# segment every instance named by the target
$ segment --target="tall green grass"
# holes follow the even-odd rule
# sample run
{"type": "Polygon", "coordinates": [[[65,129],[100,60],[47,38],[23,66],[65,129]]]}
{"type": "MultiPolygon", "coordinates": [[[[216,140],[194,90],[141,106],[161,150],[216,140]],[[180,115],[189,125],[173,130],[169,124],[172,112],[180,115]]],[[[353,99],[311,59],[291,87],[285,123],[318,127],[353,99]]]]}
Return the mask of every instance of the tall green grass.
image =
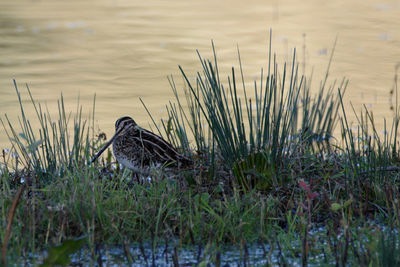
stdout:
{"type": "MultiPolygon", "coordinates": [[[[285,185],[293,179],[293,175],[288,174],[287,170],[291,168],[304,168],[298,164],[322,166],[321,159],[339,158],[346,159],[341,171],[346,173],[346,177],[352,177],[351,183],[356,182],[364,175],[374,173],[382,183],[385,171],[395,170],[394,161],[400,158],[397,137],[399,133],[399,112],[396,106],[393,122],[389,132],[385,127],[383,135],[378,134],[372,113],[366,109],[357,118],[358,127],[356,132],[349,127],[345,105],[342,98],[348,83],[346,79],[328,85],[329,71],[333,53],[330,58],[325,76],[315,91],[311,87],[311,80],[300,74],[295,49],[290,65],[279,66],[273,53],[270,41],[266,72],[261,68],[260,81],[254,81],[254,88],[248,89],[238,49],[239,69],[232,68],[225,85],[222,81],[215,48],[212,44],[214,56],[212,60],[205,59],[198,53],[201,69],[193,78],[179,66],[185,84],[182,95],[177,87],[173,77],[168,78],[176,100],[167,106],[168,118],[162,121],[162,130],[153,119],[158,132],[176,146],[182,148],[183,153],[194,156],[198,165],[208,168],[209,179],[218,180],[218,173],[225,173],[225,179],[244,190],[249,190],[253,188],[267,191],[275,186],[285,185]],[[333,141],[333,133],[339,121],[342,135],[333,141]]],[[[21,111],[18,128],[6,115],[2,123],[20,164],[27,170],[33,170],[38,177],[61,176],[68,170],[86,165],[97,143],[94,137],[94,121],[95,103],[87,119],[83,118],[82,107],[78,104],[75,113],[66,113],[63,95],[58,102],[58,117],[53,119],[48,110],[34,100],[29,87],[26,88],[40,126],[39,131],[35,131],[26,113],[17,83],[14,83],[21,111]]],[[[395,88],[397,93],[397,82],[395,88]]]]}
{"type": "Polygon", "coordinates": [[[213,60],[204,59],[197,51],[202,70],[196,73],[194,80],[179,66],[185,85],[182,98],[172,76],[169,80],[176,100],[167,106],[168,120],[163,122],[163,129],[169,141],[187,151],[190,143],[189,136],[193,137],[195,150],[201,153],[212,167],[214,162],[221,162],[229,170],[233,170],[237,183],[244,189],[269,187],[273,184],[282,183],[277,173],[287,159],[296,154],[299,149],[312,150],[317,154],[325,152],[330,146],[329,140],[332,136],[336,125],[340,106],[339,92],[343,95],[348,81],[344,79],[338,84],[327,85],[330,62],[324,79],[314,95],[310,87],[311,81],[299,74],[299,65],[296,60],[296,50],[293,51],[293,61],[280,67],[276,61],[276,55],[272,53],[270,41],[267,71],[261,70],[260,81],[254,81],[254,88],[249,90],[246,86],[239,49],[238,51],[239,71],[232,67],[227,84],[222,83],[220,75],[215,47],[212,44],[214,56],[213,60]]]}
{"type": "Polygon", "coordinates": [[[83,118],[82,107],[79,103],[79,98],[76,112],[66,113],[63,94],[58,101],[58,117],[54,119],[48,109],[35,101],[28,86],[25,87],[29,95],[30,101],[35,111],[36,118],[40,126],[38,131],[31,125],[36,125],[26,113],[18,86],[14,79],[14,84],[20,107],[19,128],[5,114],[5,120],[1,120],[4,129],[10,141],[13,151],[17,158],[17,162],[13,167],[15,172],[18,168],[17,164],[21,163],[23,168],[28,171],[32,170],[41,178],[53,176],[62,176],[65,171],[81,167],[87,163],[89,158],[93,152],[94,129],[93,124],[94,119],[95,103],[88,119],[83,118]]]}

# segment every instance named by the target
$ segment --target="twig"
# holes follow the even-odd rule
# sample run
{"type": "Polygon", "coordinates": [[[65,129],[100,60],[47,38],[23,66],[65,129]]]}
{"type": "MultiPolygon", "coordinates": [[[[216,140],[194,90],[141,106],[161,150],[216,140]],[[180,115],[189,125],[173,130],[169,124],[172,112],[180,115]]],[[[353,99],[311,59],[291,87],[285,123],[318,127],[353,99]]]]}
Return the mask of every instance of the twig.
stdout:
{"type": "Polygon", "coordinates": [[[148,261],[145,251],[143,244],[142,238],[140,238],[139,241],[139,247],[144,259],[146,263],[146,266],[148,266],[148,261]]]}
{"type": "Polygon", "coordinates": [[[169,245],[168,241],[168,237],[169,236],[165,235],[165,247],[164,251],[165,257],[165,262],[168,266],[169,263],[168,258],[168,243],[169,245]]]}
{"type": "Polygon", "coordinates": [[[13,218],[14,218],[15,212],[22,194],[25,188],[25,185],[22,185],[19,189],[15,197],[14,198],[8,214],[8,223],[3,242],[2,251],[2,265],[6,267],[6,259],[8,242],[11,234],[13,218]]]}
{"type": "MultiPolygon", "coordinates": [[[[276,241],[278,249],[279,255],[278,262],[280,266],[284,266],[285,267],[287,266],[285,260],[283,256],[282,250],[278,239],[277,238],[276,236],[276,241]],[[282,262],[279,262],[280,261],[282,262]]],[[[269,256],[269,260],[271,263],[271,259],[269,256]]],[[[272,248],[273,247],[271,243],[270,247],[272,248]]],[[[272,249],[270,251],[271,253],[272,249]]]]}
{"type": "Polygon", "coordinates": [[[174,249],[174,253],[172,259],[173,259],[173,263],[174,267],[179,267],[179,261],[178,250],[176,245],[175,243],[174,249]]]}
{"type": "Polygon", "coordinates": [[[96,253],[97,257],[97,263],[99,267],[102,267],[103,265],[102,257],[101,248],[101,243],[97,243],[95,246],[96,253]]]}

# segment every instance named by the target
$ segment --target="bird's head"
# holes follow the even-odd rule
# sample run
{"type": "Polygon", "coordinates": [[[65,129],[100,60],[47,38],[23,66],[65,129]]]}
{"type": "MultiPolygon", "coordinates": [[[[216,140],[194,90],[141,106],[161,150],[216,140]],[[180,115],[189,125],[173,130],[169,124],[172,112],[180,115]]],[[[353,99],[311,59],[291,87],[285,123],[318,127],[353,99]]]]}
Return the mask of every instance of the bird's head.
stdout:
{"type": "Polygon", "coordinates": [[[127,116],[123,116],[116,121],[115,125],[115,129],[116,133],[118,133],[125,129],[136,126],[137,125],[136,123],[131,117],[127,116]]]}
{"type": "Polygon", "coordinates": [[[137,125],[134,120],[131,117],[125,116],[118,119],[115,124],[115,132],[113,136],[102,148],[93,158],[91,162],[93,162],[105,151],[107,147],[111,145],[115,138],[121,134],[123,132],[128,129],[137,125]]]}

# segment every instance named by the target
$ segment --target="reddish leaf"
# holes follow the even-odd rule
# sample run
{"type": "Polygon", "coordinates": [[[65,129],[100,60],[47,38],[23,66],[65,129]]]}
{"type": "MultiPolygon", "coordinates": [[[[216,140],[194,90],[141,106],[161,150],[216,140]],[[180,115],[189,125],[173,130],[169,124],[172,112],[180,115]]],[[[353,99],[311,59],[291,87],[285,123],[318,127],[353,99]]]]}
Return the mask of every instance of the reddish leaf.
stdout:
{"type": "Polygon", "coordinates": [[[306,182],[303,181],[305,180],[299,180],[299,184],[302,189],[308,192],[311,192],[311,190],[309,186],[308,186],[306,182]]]}
{"type": "Polygon", "coordinates": [[[307,194],[307,198],[311,200],[312,200],[320,195],[316,192],[308,192],[307,194]]]}

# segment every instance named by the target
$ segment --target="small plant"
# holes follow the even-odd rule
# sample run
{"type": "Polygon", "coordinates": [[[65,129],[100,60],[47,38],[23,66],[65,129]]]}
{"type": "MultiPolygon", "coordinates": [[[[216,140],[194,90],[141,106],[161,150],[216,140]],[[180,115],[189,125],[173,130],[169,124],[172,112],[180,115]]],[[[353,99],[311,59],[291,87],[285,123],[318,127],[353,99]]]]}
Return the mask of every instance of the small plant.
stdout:
{"type": "Polygon", "coordinates": [[[87,238],[85,237],[80,237],[80,238],[73,240],[68,240],[64,241],[61,245],[49,248],[48,251],[48,256],[40,266],[40,267],[63,266],[67,266],[70,264],[70,260],[69,256],[74,253],[76,252],[83,247],[83,245],[87,243],[87,238]]]}

